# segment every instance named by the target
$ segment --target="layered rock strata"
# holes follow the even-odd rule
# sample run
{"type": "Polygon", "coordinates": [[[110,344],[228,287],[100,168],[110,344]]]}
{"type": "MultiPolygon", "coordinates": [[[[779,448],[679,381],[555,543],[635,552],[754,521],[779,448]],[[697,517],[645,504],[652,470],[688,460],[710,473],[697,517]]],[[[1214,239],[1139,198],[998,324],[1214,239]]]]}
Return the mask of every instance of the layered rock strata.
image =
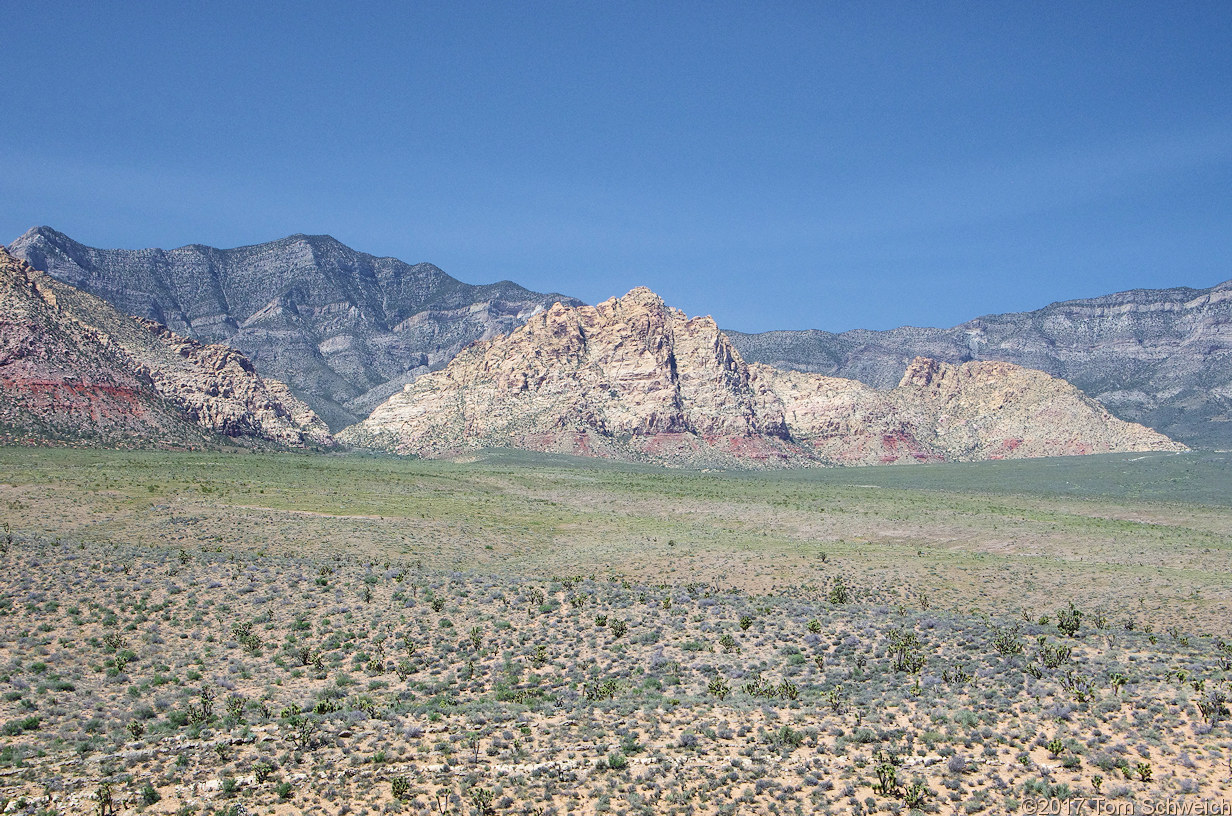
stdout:
{"type": "Polygon", "coordinates": [[[59,282],[0,249],[0,432],[11,441],[84,442],[94,444],[199,446],[219,443],[219,436],[247,443],[271,443],[283,446],[331,446],[335,443],[324,424],[280,382],[260,378],[244,355],[223,346],[201,344],[182,338],[158,324],[125,316],[104,301],[59,282]]]}
{"type": "Polygon", "coordinates": [[[987,315],[947,329],[906,327],[885,331],[854,330],[838,334],[821,331],[773,331],[756,334],[728,333],[745,359],[783,368],[856,379],[883,390],[895,386],[914,357],[923,356],[955,364],[968,361],[1009,362],[1068,380],[1122,419],[1144,423],[1188,445],[1232,449],[1232,280],[1205,289],[1179,288],[1129,291],[1087,299],[1060,302],[1032,312],[987,315]]]}

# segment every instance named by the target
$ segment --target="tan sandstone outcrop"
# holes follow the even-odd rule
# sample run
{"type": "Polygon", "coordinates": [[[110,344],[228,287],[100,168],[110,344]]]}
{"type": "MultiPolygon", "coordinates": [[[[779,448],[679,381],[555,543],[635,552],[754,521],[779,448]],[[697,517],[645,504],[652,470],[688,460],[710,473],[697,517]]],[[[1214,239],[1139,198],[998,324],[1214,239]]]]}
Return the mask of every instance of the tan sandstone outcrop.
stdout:
{"type": "Polygon", "coordinates": [[[592,307],[571,308],[558,304],[509,334],[472,345],[440,372],[423,376],[377,408],[365,421],[343,431],[339,438],[353,444],[427,456],[451,455],[470,449],[502,447],[684,464],[712,463],[781,466],[815,463],[859,464],[1046,456],[1133,450],[1179,450],[1185,448],[1144,427],[1118,420],[1065,381],[1005,363],[970,363],[956,367],[921,358],[912,363],[898,387],[886,392],[849,380],[746,364],[709,316],[689,319],[646,288],[592,307]]]}
{"type": "Polygon", "coordinates": [[[421,377],[376,409],[365,421],[340,433],[340,440],[422,455],[446,455],[470,448],[501,447],[639,459],[692,461],[735,460],[758,462],[799,460],[802,452],[788,443],[782,412],[763,402],[750,386],[748,368],[710,317],[689,319],[646,288],[639,288],[595,306],[568,308],[558,303],[507,335],[471,345],[441,371],[421,377]]]}
{"type": "Polygon", "coordinates": [[[919,356],[910,364],[896,388],[881,392],[857,381],[750,365],[755,386],[778,397],[793,439],[812,448],[823,460],[843,464],[870,464],[909,461],[963,461],[1072,455],[1143,450],[1175,451],[1187,448],[1142,425],[1121,421],[1069,383],[1044,373],[1003,362],[970,362],[955,366],[919,356]]]}
{"type": "Polygon", "coordinates": [[[174,333],[156,322],[140,318],[132,318],[184,362],[179,365],[166,365],[162,353],[147,363],[149,375],[159,393],[173,400],[200,426],[227,436],[255,436],[291,446],[332,446],[334,442],[325,425],[306,404],[293,395],[282,381],[260,377],[249,359],[235,349],[219,344],[202,344],[174,333]]]}

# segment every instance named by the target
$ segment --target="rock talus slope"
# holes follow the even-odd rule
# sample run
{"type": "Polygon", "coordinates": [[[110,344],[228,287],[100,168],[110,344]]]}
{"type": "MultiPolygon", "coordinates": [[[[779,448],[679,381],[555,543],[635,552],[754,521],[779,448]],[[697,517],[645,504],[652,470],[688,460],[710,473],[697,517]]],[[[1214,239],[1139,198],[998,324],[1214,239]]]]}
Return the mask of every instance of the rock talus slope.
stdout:
{"type": "Polygon", "coordinates": [[[46,226],[30,230],[9,245],[9,251],[61,281],[106,300],[122,312],[152,320],[201,343],[222,343],[244,352],[261,374],[284,381],[335,430],[355,422],[420,373],[441,368],[471,341],[510,331],[533,313],[559,301],[577,305],[572,298],[534,293],[508,281],[482,286],[465,285],[429,263],[413,265],[352,250],[329,236],[296,235],[274,242],[231,249],[193,245],[172,249],[113,250],[88,247],[46,226]]]}
{"type": "Polygon", "coordinates": [[[689,319],[646,288],[592,307],[553,306],[510,334],[470,346],[443,370],[418,379],[339,436],[348,443],[428,456],[442,456],[485,447],[502,447],[684,464],[732,464],[765,467],[820,463],[858,464],[1044,456],[1134,450],[1178,450],[1184,448],[1145,427],[1120,421],[1069,384],[1045,374],[1001,362],[951,366],[926,359],[915,360],[897,388],[882,392],[856,381],[747,364],[710,317],[689,319]]]}
{"type": "Polygon", "coordinates": [[[335,444],[325,425],[280,382],[259,378],[247,358],[230,348],[202,344],[177,336],[161,325],[124,316],[102,300],[61,283],[0,249],[0,433],[10,440],[137,445],[217,445],[220,436],[251,443],[268,442],[289,446],[329,446],[335,444]]]}

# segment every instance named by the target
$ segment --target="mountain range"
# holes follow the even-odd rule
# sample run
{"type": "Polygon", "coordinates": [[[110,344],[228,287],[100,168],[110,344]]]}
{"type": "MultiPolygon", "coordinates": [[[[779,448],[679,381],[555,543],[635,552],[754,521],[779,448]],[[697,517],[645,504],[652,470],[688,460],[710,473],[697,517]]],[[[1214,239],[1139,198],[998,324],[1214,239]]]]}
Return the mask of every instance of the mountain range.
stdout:
{"type": "Polygon", "coordinates": [[[710,317],[689,318],[642,287],[592,307],[555,305],[508,334],[470,345],[441,371],[424,375],[376,409],[367,419],[339,434],[349,444],[425,456],[447,456],[481,448],[504,447],[693,466],[724,465],[775,467],[812,464],[871,464],[907,461],[952,461],[1146,450],[1184,450],[1182,446],[1143,426],[1119,420],[1065,381],[1009,364],[973,362],[958,367],[922,358],[914,360],[897,388],[882,392],[856,381],[747,364],[710,317]]]}
{"type": "Polygon", "coordinates": [[[249,446],[331,447],[335,444],[325,425],[281,383],[260,377],[245,356],[227,346],[202,344],[180,336],[151,321],[126,316],[102,300],[56,280],[0,249],[0,440],[31,444],[82,444],[132,446],[214,447],[234,442],[249,446]]]}
{"type": "MultiPolygon", "coordinates": [[[[203,343],[226,343],[245,353],[261,374],[283,380],[335,430],[355,423],[419,376],[441,369],[470,343],[507,333],[557,302],[568,308],[581,305],[575,298],[532,292],[510,282],[478,286],[461,283],[430,264],[409,264],[352,250],[327,236],[299,236],[231,250],[194,245],[174,249],[110,250],[87,247],[48,227],[37,227],[12,242],[8,250],[57,279],[105,299],[124,312],[162,323],[177,333],[203,343]]],[[[955,365],[976,361],[1008,362],[1068,380],[1120,418],[1148,425],[1192,446],[1232,448],[1232,283],[1205,289],[1140,290],[1054,304],[1033,312],[984,316],[948,329],[904,327],[887,331],[856,330],[837,334],[821,331],[724,332],[743,359],[777,368],[857,380],[882,391],[895,388],[917,356],[955,365]]]]}
{"type": "Polygon", "coordinates": [[[48,227],[35,227],[9,245],[8,252],[62,282],[104,299],[122,312],[158,322],[173,331],[203,343],[224,343],[244,353],[262,374],[283,381],[335,430],[355,422],[420,373],[441,368],[470,342],[510,330],[531,314],[560,301],[573,306],[581,302],[563,295],[535,293],[508,281],[479,286],[462,283],[429,263],[409,264],[356,251],[327,236],[295,235],[273,242],[225,250],[195,244],[174,249],[97,249],[79,243],[48,227]]]}

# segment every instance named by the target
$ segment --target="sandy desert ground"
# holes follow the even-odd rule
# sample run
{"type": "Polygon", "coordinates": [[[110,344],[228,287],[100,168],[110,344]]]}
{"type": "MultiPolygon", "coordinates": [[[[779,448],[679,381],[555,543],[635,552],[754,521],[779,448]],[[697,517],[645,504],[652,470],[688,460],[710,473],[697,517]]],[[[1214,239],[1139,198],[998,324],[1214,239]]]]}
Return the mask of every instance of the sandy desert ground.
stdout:
{"type": "Polygon", "coordinates": [[[0,448],[0,516],[9,525],[0,577],[0,796],[12,813],[876,813],[1035,813],[1084,800],[1088,812],[1232,812],[1232,617],[1232,513],[1226,458],[1213,454],[786,474],[688,473],[513,455],[458,464],[311,455],[71,451],[0,448]]]}

